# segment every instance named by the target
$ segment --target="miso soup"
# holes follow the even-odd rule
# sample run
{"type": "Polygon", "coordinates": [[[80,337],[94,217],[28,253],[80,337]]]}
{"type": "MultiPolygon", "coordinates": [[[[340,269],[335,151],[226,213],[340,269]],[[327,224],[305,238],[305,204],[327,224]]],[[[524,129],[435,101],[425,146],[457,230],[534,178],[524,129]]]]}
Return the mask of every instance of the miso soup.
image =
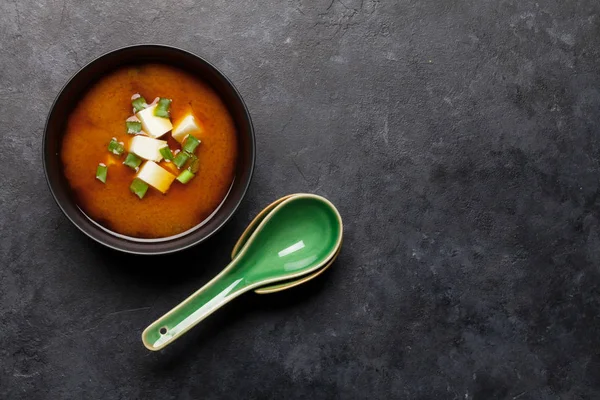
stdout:
{"type": "Polygon", "coordinates": [[[186,72],[166,65],[150,64],[124,67],[103,77],[86,92],[68,118],[60,155],[66,177],[80,207],[89,217],[107,229],[123,235],[138,238],[164,238],[184,232],[202,223],[217,209],[224,199],[233,181],[237,154],[237,137],[234,121],[219,96],[208,84],[186,72]]]}

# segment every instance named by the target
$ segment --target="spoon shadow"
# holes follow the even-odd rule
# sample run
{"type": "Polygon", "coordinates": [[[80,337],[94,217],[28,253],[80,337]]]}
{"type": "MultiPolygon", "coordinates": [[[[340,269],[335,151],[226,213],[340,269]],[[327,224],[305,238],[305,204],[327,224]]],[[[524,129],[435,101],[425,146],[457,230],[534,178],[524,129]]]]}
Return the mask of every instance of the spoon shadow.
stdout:
{"type": "Polygon", "coordinates": [[[170,371],[188,368],[190,364],[199,362],[199,358],[209,357],[210,350],[219,339],[219,334],[251,326],[251,322],[247,321],[252,317],[268,314],[281,314],[283,319],[285,314],[293,313],[295,308],[306,302],[310,298],[319,296],[330,285],[335,275],[335,261],[331,268],[324,272],[320,277],[288,290],[266,295],[259,295],[252,292],[246,293],[238,299],[227,304],[218,312],[206,319],[191,332],[181,337],[174,343],[159,352],[152,352],[145,367],[152,371],[170,371]]]}

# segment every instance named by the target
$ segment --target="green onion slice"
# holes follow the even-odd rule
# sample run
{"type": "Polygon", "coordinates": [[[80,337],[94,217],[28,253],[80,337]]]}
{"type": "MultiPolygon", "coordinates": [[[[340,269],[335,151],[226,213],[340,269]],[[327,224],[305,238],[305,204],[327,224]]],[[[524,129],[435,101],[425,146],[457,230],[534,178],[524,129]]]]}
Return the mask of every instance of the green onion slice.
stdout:
{"type": "Polygon", "coordinates": [[[190,153],[194,153],[200,142],[197,138],[192,135],[188,135],[184,141],[182,146],[183,150],[188,152],[190,153]]]}
{"type": "Polygon", "coordinates": [[[147,105],[145,98],[140,96],[141,97],[135,98],[137,99],[132,100],[132,105],[135,111],[136,112],[137,112],[141,111],[147,107],[148,107],[148,103],[147,105]]]}
{"type": "Polygon", "coordinates": [[[184,152],[179,152],[175,157],[173,160],[173,162],[179,170],[180,169],[185,165],[185,164],[188,160],[190,158],[188,154],[184,152]]]}
{"type": "Polygon", "coordinates": [[[171,161],[174,159],[174,156],[171,150],[167,145],[159,150],[160,154],[162,155],[164,159],[171,161]]]}
{"type": "Polygon", "coordinates": [[[199,159],[196,157],[194,157],[191,162],[187,169],[192,173],[195,174],[198,172],[200,163],[199,159]]]}
{"type": "Polygon", "coordinates": [[[140,157],[133,153],[129,153],[126,158],[123,164],[133,169],[137,169],[142,162],[142,160],[140,157]]]}
{"type": "Polygon", "coordinates": [[[183,170],[176,179],[180,182],[184,184],[186,184],[196,175],[188,170],[183,170]]]}
{"type": "Polygon", "coordinates": [[[128,135],[129,134],[136,134],[140,132],[141,132],[142,126],[141,122],[133,121],[126,121],[126,126],[128,135]]]}
{"type": "Polygon", "coordinates": [[[108,146],[108,151],[116,155],[120,156],[124,153],[125,149],[123,143],[119,142],[114,138],[112,138],[108,146]]]}
{"type": "Polygon", "coordinates": [[[131,192],[138,196],[141,200],[144,197],[147,191],[149,186],[143,181],[138,178],[135,178],[132,182],[130,186],[130,188],[131,192]]]}
{"type": "Polygon", "coordinates": [[[171,101],[170,99],[164,98],[160,98],[154,111],[154,115],[158,117],[167,118],[169,118],[169,112],[171,101]]]}
{"type": "Polygon", "coordinates": [[[97,168],[96,175],[96,179],[97,179],[103,183],[106,183],[107,176],[107,172],[108,168],[105,164],[101,163],[100,163],[97,168]]]}

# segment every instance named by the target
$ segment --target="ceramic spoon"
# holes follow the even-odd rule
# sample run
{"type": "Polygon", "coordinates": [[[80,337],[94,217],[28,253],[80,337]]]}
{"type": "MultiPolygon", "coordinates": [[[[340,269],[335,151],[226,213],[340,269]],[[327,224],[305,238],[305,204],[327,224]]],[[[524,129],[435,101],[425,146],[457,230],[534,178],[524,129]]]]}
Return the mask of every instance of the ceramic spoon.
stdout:
{"type": "MultiPolygon", "coordinates": [[[[270,204],[261,211],[251,222],[242,234],[234,246],[231,254],[231,258],[234,259],[259,224],[275,207],[283,201],[298,194],[292,194],[283,197],[270,204]]],[[[267,294],[281,291],[292,288],[313,279],[323,273],[326,269],[330,267],[338,256],[341,249],[341,241],[340,246],[332,258],[325,266],[311,274],[304,276],[299,279],[294,280],[275,285],[263,287],[254,290],[255,293],[260,294],[267,294]]]]}
{"type": "Polygon", "coordinates": [[[311,280],[322,274],[326,270],[332,265],[338,256],[341,250],[341,241],[339,246],[336,252],[328,262],[323,267],[312,273],[308,275],[304,276],[299,279],[296,279],[279,284],[273,285],[268,286],[255,289],[255,293],[260,294],[267,294],[279,292],[288,289],[298,286],[311,280]]]}
{"type": "Polygon", "coordinates": [[[303,194],[288,198],[275,207],[262,221],[231,263],[218,275],[172,310],[146,328],[141,336],[144,344],[149,350],[160,350],[178,338],[209,315],[228,302],[246,292],[260,287],[296,278],[313,273],[328,263],[339,248],[342,238],[342,220],[336,208],[327,200],[319,196],[303,194]]]}

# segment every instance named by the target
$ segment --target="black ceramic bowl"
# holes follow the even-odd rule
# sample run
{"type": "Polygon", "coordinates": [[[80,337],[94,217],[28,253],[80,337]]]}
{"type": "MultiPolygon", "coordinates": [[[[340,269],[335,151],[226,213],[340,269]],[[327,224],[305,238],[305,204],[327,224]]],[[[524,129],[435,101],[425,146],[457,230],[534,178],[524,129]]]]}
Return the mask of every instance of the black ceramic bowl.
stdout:
{"type": "Polygon", "coordinates": [[[114,249],[130,253],[143,254],[161,254],[173,252],[187,248],[203,241],[219,230],[233,215],[243,198],[251,181],[255,159],[255,140],[250,115],[239,93],[233,85],[218,69],[202,58],[186,51],[172,47],[160,45],[137,45],[119,49],[100,56],[85,66],[72,77],[59,93],[53,104],[46,123],[43,141],[43,162],[48,185],[57,203],[69,220],[84,233],[96,241],[114,249]],[[63,174],[59,152],[67,118],[81,97],[95,82],[106,74],[124,65],[145,63],[154,62],[171,65],[192,73],[213,87],[227,106],[235,122],[238,136],[238,157],[234,181],[226,198],[211,218],[191,230],[175,236],[158,239],[139,239],[118,234],[104,228],[89,218],[76,204],[66,179],[63,174]]]}

